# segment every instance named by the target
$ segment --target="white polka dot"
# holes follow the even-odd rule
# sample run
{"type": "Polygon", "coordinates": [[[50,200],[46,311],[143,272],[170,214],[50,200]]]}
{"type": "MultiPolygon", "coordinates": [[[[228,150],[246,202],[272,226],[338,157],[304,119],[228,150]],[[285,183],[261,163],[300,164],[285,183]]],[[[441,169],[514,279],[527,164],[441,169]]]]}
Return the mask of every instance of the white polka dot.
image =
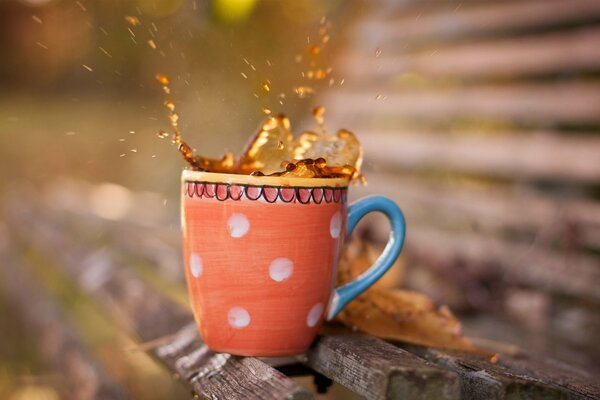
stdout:
{"type": "Polygon", "coordinates": [[[201,257],[197,254],[196,253],[192,253],[190,257],[189,262],[190,271],[193,276],[197,278],[202,274],[203,270],[203,265],[201,257]]]}
{"type": "Polygon", "coordinates": [[[320,319],[324,309],[324,307],[322,303],[316,303],[311,309],[308,314],[307,319],[307,326],[312,327],[316,326],[320,319]]]}
{"type": "Polygon", "coordinates": [[[281,282],[290,277],[293,271],[293,263],[290,259],[286,258],[277,258],[270,263],[269,271],[269,275],[274,281],[281,282]]]}
{"type": "Polygon", "coordinates": [[[342,224],[342,219],[340,211],[337,211],[332,217],[330,223],[330,233],[332,238],[337,239],[340,235],[342,224]]]}
{"type": "Polygon", "coordinates": [[[248,232],[250,225],[247,217],[243,214],[235,213],[231,215],[228,221],[228,230],[230,235],[234,238],[240,238],[244,236],[248,232]]]}
{"type": "Polygon", "coordinates": [[[249,314],[247,310],[241,307],[234,307],[229,310],[228,315],[228,321],[231,326],[236,329],[241,329],[247,327],[250,323],[251,319],[249,314]]]}

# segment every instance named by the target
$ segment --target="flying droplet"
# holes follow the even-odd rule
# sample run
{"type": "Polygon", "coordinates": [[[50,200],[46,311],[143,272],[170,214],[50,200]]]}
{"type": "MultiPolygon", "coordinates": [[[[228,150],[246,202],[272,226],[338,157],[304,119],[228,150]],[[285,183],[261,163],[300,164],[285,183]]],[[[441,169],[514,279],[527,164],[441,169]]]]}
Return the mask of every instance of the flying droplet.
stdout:
{"type": "Polygon", "coordinates": [[[169,84],[169,80],[167,76],[166,75],[161,73],[157,73],[155,76],[156,81],[162,85],[167,85],[169,84]]]}
{"type": "Polygon", "coordinates": [[[139,26],[141,23],[138,17],[134,16],[125,16],[125,19],[128,24],[132,26],[139,26]]]}
{"type": "Polygon", "coordinates": [[[317,69],[315,72],[315,78],[318,80],[324,79],[327,75],[327,73],[325,70],[321,69],[317,69]]]}
{"type": "Polygon", "coordinates": [[[303,98],[309,95],[314,93],[314,89],[312,87],[306,86],[297,86],[293,88],[295,92],[300,98],[303,98]]]}
{"type": "Polygon", "coordinates": [[[170,100],[166,100],[164,103],[165,107],[170,111],[173,112],[175,110],[175,106],[174,102],[170,100]]]}
{"type": "Polygon", "coordinates": [[[103,48],[104,47],[99,46],[100,51],[104,53],[107,57],[112,58],[112,56],[108,51],[103,48]]]}

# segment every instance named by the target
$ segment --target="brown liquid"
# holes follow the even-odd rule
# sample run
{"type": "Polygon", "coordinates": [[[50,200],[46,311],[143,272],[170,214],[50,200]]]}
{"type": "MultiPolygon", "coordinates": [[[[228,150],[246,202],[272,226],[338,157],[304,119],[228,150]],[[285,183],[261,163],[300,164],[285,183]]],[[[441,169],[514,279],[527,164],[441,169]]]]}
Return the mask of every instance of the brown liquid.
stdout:
{"type": "MultiPolygon", "coordinates": [[[[359,141],[352,132],[342,129],[334,135],[327,135],[324,125],[325,108],[321,106],[314,108],[313,114],[318,126],[318,132],[308,131],[302,133],[296,138],[292,132],[289,119],[283,114],[273,116],[270,109],[263,107],[262,112],[267,115],[256,134],[252,136],[244,150],[236,159],[233,154],[228,152],[220,159],[211,159],[196,154],[194,149],[184,141],[178,126],[178,116],[174,102],[168,98],[164,103],[172,130],[172,141],[177,147],[183,158],[193,170],[261,176],[274,176],[312,178],[345,178],[349,180],[365,180],[359,173],[362,162],[362,148],[359,141]]],[[[332,72],[331,68],[318,67],[318,57],[329,40],[328,29],[331,24],[323,17],[320,24],[318,44],[311,44],[308,37],[309,69],[303,73],[304,78],[310,80],[323,80],[332,72]]],[[[302,98],[314,93],[313,84],[296,86],[294,90],[298,96],[302,98]]],[[[170,95],[169,78],[163,74],[156,74],[155,78],[166,95],[170,95]]],[[[271,90],[271,83],[268,79],[261,83],[261,89],[268,94],[271,90]]],[[[169,134],[160,130],[158,138],[167,138],[169,134]]],[[[254,68],[245,58],[245,63],[254,68]]]]}
{"type": "MultiPolygon", "coordinates": [[[[168,112],[168,116],[173,133],[172,137],[172,141],[177,147],[183,158],[193,169],[214,172],[232,172],[234,164],[234,157],[232,153],[227,153],[219,160],[212,159],[196,155],[194,149],[183,140],[178,125],[179,116],[175,111],[175,105],[172,100],[168,99],[163,103],[168,112]]],[[[155,79],[162,87],[165,94],[170,94],[169,81],[168,77],[163,74],[156,74],[155,79]]],[[[158,134],[159,138],[164,138],[169,135],[161,130],[158,134]]]]}
{"type": "MultiPolygon", "coordinates": [[[[292,133],[289,119],[285,115],[268,116],[261,125],[257,133],[253,136],[240,156],[236,160],[232,153],[227,153],[220,159],[211,159],[195,154],[195,150],[184,141],[178,126],[178,116],[174,102],[168,98],[164,103],[173,133],[172,142],[176,145],[184,160],[195,170],[214,172],[244,174],[258,176],[273,176],[315,178],[330,178],[341,177],[351,180],[360,178],[360,168],[362,161],[362,149],[358,140],[351,131],[341,130],[334,136],[326,135],[324,124],[325,107],[320,106],[313,109],[313,115],[319,127],[320,133],[306,131],[296,138],[292,133]]],[[[168,76],[157,74],[156,79],[166,94],[170,93],[168,76]]],[[[161,130],[158,134],[159,138],[166,138],[169,134],[161,130]]]]}

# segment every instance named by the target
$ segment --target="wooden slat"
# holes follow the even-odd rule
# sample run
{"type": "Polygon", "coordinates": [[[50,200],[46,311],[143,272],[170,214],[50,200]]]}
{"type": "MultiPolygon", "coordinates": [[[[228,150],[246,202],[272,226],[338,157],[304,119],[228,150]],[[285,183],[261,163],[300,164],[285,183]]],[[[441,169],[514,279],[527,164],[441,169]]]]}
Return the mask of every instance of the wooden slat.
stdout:
{"type": "Polygon", "coordinates": [[[526,84],[503,86],[484,86],[456,88],[452,89],[392,92],[393,88],[387,87],[383,90],[373,87],[358,90],[357,88],[325,94],[321,99],[322,103],[328,105],[328,123],[334,126],[345,126],[357,130],[372,122],[384,122],[388,125],[395,125],[403,120],[412,119],[424,119],[441,122],[457,118],[479,118],[506,119],[521,123],[548,126],[559,123],[595,123],[600,121],[600,83],[572,83],[526,84]],[[381,100],[375,100],[378,93],[382,96],[381,100]]]}
{"type": "Polygon", "coordinates": [[[380,46],[386,49],[386,44],[401,44],[406,47],[439,41],[467,38],[487,37],[526,30],[530,31],[540,28],[597,21],[600,16],[600,6],[597,1],[583,0],[514,0],[499,2],[456,2],[440,1],[437,6],[422,1],[412,2],[416,6],[412,11],[402,10],[402,2],[393,2],[400,5],[396,14],[390,8],[380,7],[386,14],[373,10],[377,20],[367,18],[355,28],[354,40],[370,47],[380,46]]]}
{"type": "Polygon", "coordinates": [[[516,232],[525,233],[530,236],[542,233],[553,242],[567,234],[570,241],[577,245],[600,249],[600,203],[581,199],[558,199],[530,192],[521,192],[497,186],[476,188],[458,184],[453,185],[437,181],[428,181],[411,176],[365,170],[369,185],[352,188],[351,198],[355,199],[373,194],[381,194],[390,197],[402,206],[409,222],[429,223],[434,226],[461,226],[467,229],[500,235],[512,234],[516,232]]]}
{"type": "Polygon", "coordinates": [[[600,27],[595,27],[570,31],[489,41],[485,41],[441,47],[436,45],[435,50],[429,49],[417,52],[407,52],[403,49],[388,50],[378,58],[365,56],[365,49],[355,48],[342,56],[336,63],[339,67],[339,73],[354,80],[375,80],[385,78],[389,81],[405,72],[421,74],[428,78],[458,78],[464,80],[516,77],[522,76],[593,71],[600,69],[600,53],[594,50],[600,47],[600,27]]]}
{"type": "Polygon", "coordinates": [[[593,375],[556,361],[554,360],[534,358],[521,356],[522,357],[501,357],[498,363],[507,368],[513,374],[520,376],[528,376],[550,385],[559,386],[568,390],[569,395],[577,398],[594,399],[600,399],[600,385],[597,378],[593,375]]]}
{"type": "Polygon", "coordinates": [[[461,135],[425,133],[385,133],[372,131],[361,131],[361,141],[363,145],[366,159],[381,165],[386,164],[393,167],[405,169],[429,169],[434,168],[513,179],[520,178],[555,180],[566,180],[584,183],[600,183],[600,138],[592,136],[561,135],[544,132],[518,135],[512,134],[487,136],[483,135],[461,135]]]}
{"type": "Polygon", "coordinates": [[[538,231],[560,222],[576,228],[582,235],[588,231],[595,232],[600,228],[600,202],[575,198],[555,198],[531,191],[521,191],[496,185],[492,187],[488,186],[474,187],[467,185],[451,184],[434,180],[419,179],[409,175],[378,172],[367,170],[368,185],[351,189],[352,198],[357,198],[372,194],[383,194],[393,198],[400,204],[410,203],[416,215],[427,213],[452,219],[452,215],[471,219],[482,225],[497,227],[506,227],[512,230],[529,230],[538,231]]]}
{"type": "Polygon", "coordinates": [[[189,382],[198,393],[207,398],[216,399],[309,399],[314,398],[308,391],[278,371],[256,358],[250,357],[239,357],[224,353],[215,353],[202,344],[195,323],[191,323],[179,331],[171,342],[161,346],[156,349],[155,353],[171,367],[175,370],[180,378],[189,382]]]}
{"type": "MultiPolygon", "coordinates": [[[[411,346],[405,346],[411,351],[429,360],[437,365],[447,368],[457,373],[461,377],[463,385],[462,396],[465,399],[518,398],[562,399],[566,398],[583,399],[593,398],[598,395],[598,389],[590,382],[578,382],[570,387],[559,381],[543,380],[533,376],[519,373],[519,371],[508,368],[501,363],[492,364],[481,357],[469,354],[451,353],[433,349],[428,349],[411,346]]],[[[501,360],[508,357],[500,356],[501,360]]],[[[572,375],[567,375],[572,379],[572,375]]]]}
{"type": "MultiPolygon", "coordinates": [[[[578,308],[579,304],[575,307],[582,320],[575,321],[563,313],[564,309],[559,305],[566,299],[559,297],[552,297],[551,303],[540,315],[530,307],[527,311],[527,306],[520,309],[521,319],[512,314],[511,316],[494,315],[489,312],[481,313],[463,317],[461,321],[465,334],[473,338],[478,345],[503,355],[499,362],[502,366],[509,360],[527,361],[528,364],[535,365],[537,358],[542,357],[552,363],[558,360],[572,370],[573,379],[581,379],[581,374],[577,371],[584,371],[587,376],[599,375],[600,371],[597,360],[600,349],[595,333],[599,322],[590,323],[591,319],[598,320],[598,311],[596,306],[578,308]],[[539,324],[532,323],[535,318],[542,318],[539,324]]],[[[509,289],[509,296],[516,291],[539,296],[539,292],[533,289],[509,289]]],[[[574,304],[580,303],[576,298],[574,304]]],[[[525,375],[536,376],[531,374],[525,375]]]]}
{"type": "Polygon", "coordinates": [[[446,265],[450,263],[457,263],[472,271],[479,272],[488,275],[497,274],[499,279],[504,279],[510,282],[541,288],[557,293],[570,295],[575,297],[594,299],[597,303],[600,299],[600,266],[597,258],[573,254],[557,253],[546,248],[540,248],[534,243],[509,243],[490,236],[486,236],[455,232],[442,232],[438,229],[412,225],[407,240],[407,247],[413,256],[430,265],[446,265]]]}
{"type": "Polygon", "coordinates": [[[81,243],[76,236],[58,228],[60,222],[52,220],[30,204],[20,201],[11,205],[11,213],[13,225],[23,238],[33,241],[36,246],[51,254],[84,292],[111,308],[124,324],[144,342],[156,342],[162,344],[161,348],[152,350],[153,354],[171,370],[179,374],[200,395],[209,398],[249,399],[253,398],[270,399],[309,399],[313,396],[304,388],[258,359],[238,357],[212,353],[202,343],[197,336],[184,347],[186,351],[180,353],[174,350],[165,352],[165,346],[183,347],[175,342],[191,336],[189,327],[193,319],[190,312],[161,297],[105,249],[97,250],[94,246],[81,243]]]}
{"type": "Polygon", "coordinates": [[[453,373],[435,367],[399,348],[375,338],[362,335],[330,335],[319,338],[316,344],[308,353],[305,362],[308,366],[354,391],[370,399],[452,399],[459,398],[459,386],[457,378],[453,373]]]}
{"type": "Polygon", "coordinates": [[[55,302],[35,280],[31,274],[22,263],[18,263],[14,257],[6,251],[0,251],[0,256],[3,260],[0,270],[0,285],[19,311],[28,326],[30,331],[35,333],[35,341],[43,358],[58,371],[63,378],[61,382],[64,393],[69,399],[124,399],[128,398],[123,389],[109,376],[82,341],[73,325],[66,317],[55,302]]]}

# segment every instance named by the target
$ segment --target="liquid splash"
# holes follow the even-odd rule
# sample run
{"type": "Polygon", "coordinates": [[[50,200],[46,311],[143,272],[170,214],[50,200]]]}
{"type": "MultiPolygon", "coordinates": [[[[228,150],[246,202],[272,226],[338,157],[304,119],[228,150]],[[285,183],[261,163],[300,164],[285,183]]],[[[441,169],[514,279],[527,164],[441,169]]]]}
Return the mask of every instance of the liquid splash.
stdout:
{"type": "MultiPolygon", "coordinates": [[[[172,132],[171,140],[177,147],[183,158],[193,170],[261,176],[274,176],[308,178],[345,178],[349,180],[363,179],[360,173],[362,161],[362,146],[353,133],[342,128],[334,135],[327,135],[324,126],[324,118],[325,108],[321,106],[314,108],[313,115],[319,128],[319,132],[305,131],[296,137],[292,132],[290,120],[284,115],[268,115],[237,158],[229,152],[219,159],[212,159],[196,154],[195,150],[183,140],[178,124],[179,116],[176,112],[175,103],[168,98],[163,104],[167,110],[172,132]]],[[[157,74],[155,78],[166,94],[170,94],[169,79],[165,74],[157,74]]],[[[161,130],[158,134],[159,138],[165,138],[169,135],[161,130]]]]}

